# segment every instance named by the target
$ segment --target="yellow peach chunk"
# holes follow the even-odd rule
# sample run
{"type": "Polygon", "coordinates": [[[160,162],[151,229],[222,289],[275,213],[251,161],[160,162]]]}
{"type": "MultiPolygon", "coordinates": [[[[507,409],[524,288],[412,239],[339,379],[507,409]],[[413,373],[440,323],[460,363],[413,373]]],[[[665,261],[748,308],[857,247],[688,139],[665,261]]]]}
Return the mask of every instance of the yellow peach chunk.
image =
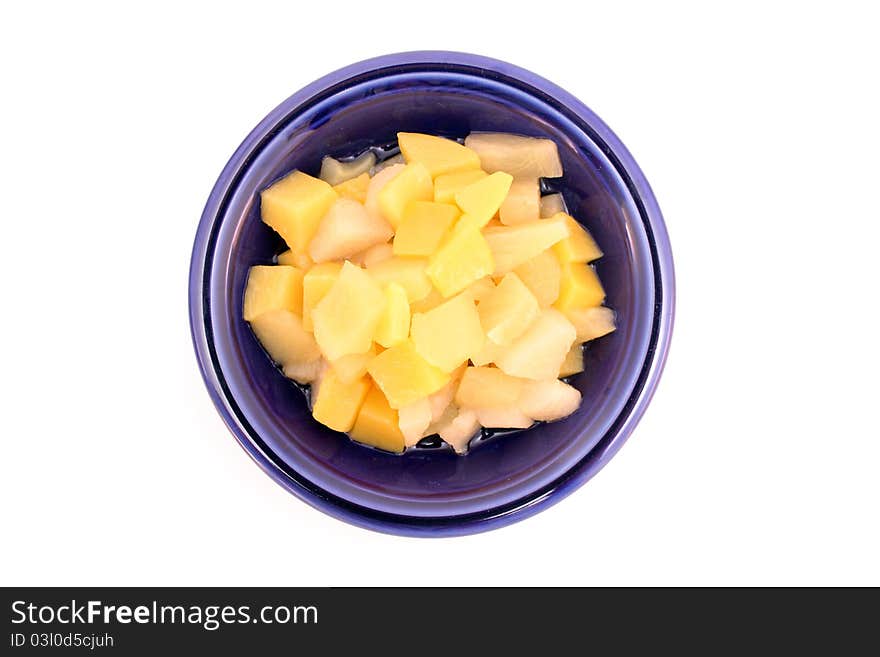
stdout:
{"type": "Polygon", "coordinates": [[[366,352],[371,346],[376,328],[384,308],[385,298],[381,286],[364,270],[346,261],[338,277],[330,289],[312,312],[315,339],[328,360],[333,361],[346,355],[366,352]]]}
{"type": "Polygon", "coordinates": [[[368,372],[386,397],[392,408],[398,409],[429,395],[443,387],[450,379],[449,374],[430,364],[417,352],[412,340],[405,340],[377,355],[368,366],[368,372]]]}
{"type": "Polygon", "coordinates": [[[330,289],[342,270],[342,264],[333,262],[317,264],[306,272],[303,279],[303,327],[309,331],[313,331],[312,316],[313,310],[330,289]]]}
{"type": "Polygon", "coordinates": [[[393,244],[393,251],[395,255],[408,256],[428,256],[433,253],[460,214],[458,208],[453,205],[428,201],[414,201],[409,204],[404,211],[403,218],[395,234],[393,244]]]}
{"type": "Polygon", "coordinates": [[[431,423],[432,419],[431,406],[429,402],[429,398],[425,397],[398,409],[399,426],[406,446],[413,446],[423,437],[425,431],[431,423]]]}
{"type": "Polygon", "coordinates": [[[383,312],[376,329],[374,340],[384,347],[388,348],[404,340],[408,337],[410,329],[410,309],[406,291],[399,283],[391,282],[384,288],[385,304],[383,312]]]}
{"type": "Polygon", "coordinates": [[[476,306],[469,295],[462,293],[427,312],[415,314],[412,319],[412,340],[418,353],[428,362],[446,372],[450,372],[459,366],[481,350],[485,338],[476,306]]]}
{"type": "Polygon", "coordinates": [[[402,286],[406,290],[408,302],[413,303],[425,298],[431,291],[432,287],[426,271],[428,260],[423,258],[395,256],[370,265],[367,269],[368,273],[383,287],[393,282],[402,286]]]}
{"type": "Polygon", "coordinates": [[[383,393],[376,386],[371,386],[365,398],[349,435],[355,441],[391,452],[403,452],[405,448],[404,438],[400,430],[397,411],[391,408],[383,393]]]}
{"type": "Polygon", "coordinates": [[[260,343],[274,361],[283,366],[293,363],[305,363],[318,360],[321,356],[320,350],[312,334],[303,329],[300,317],[291,311],[282,309],[264,312],[250,322],[252,328],[260,343]]]}
{"type": "Polygon", "coordinates": [[[594,269],[589,265],[577,262],[561,262],[561,271],[560,293],[554,307],[565,312],[581,308],[595,307],[601,305],[605,297],[605,293],[600,281],[594,269]]]}
{"type": "Polygon", "coordinates": [[[504,202],[513,181],[513,177],[505,172],[498,171],[469,185],[458,191],[455,195],[455,202],[477,227],[482,228],[491,220],[504,202]]]}
{"type": "Polygon", "coordinates": [[[367,377],[362,377],[347,383],[342,381],[332,369],[322,377],[312,409],[313,417],[319,422],[337,431],[346,432],[351,430],[371,385],[367,377]]]}
{"type": "Polygon", "coordinates": [[[261,210],[262,220],[280,234],[291,250],[297,253],[305,252],[322,218],[339,196],[328,183],[299,171],[295,171],[261,192],[261,210]]]}
{"type": "Polygon", "coordinates": [[[378,196],[379,207],[384,217],[395,229],[401,223],[406,206],[413,201],[428,201],[433,199],[433,183],[428,169],[420,163],[408,164],[383,187],[378,196]]]}
{"type": "Polygon", "coordinates": [[[570,376],[584,371],[584,363],[582,343],[576,341],[572,346],[560,367],[558,375],[561,378],[570,376]]]}
{"type": "Polygon", "coordinates": [[[495,265],[494,274],[504,274],[537,255],[568,236],[568,228],[562,216],[549,219],[543,219],[514,226],[487,228],[484,233],[487,242],[492,253],[495,265]]]}
{"type": "Polygon", "coordinates": [[[426,272],[434,286],[445,297],[449,297],[461,291],[475,281],[492,273],[496,267],[487,241],[478,229],[471,227],[453,230],[450,236],[430,258],[426,272]]]}
{"type": "Polygon", "coordinates": [[[475,152],[453,140],[427,134],[402,132],[397,135],[401,151],[408,163],[416,162],[425,166],[432,177],[463,170],[480,169],[480,163],[479,158],[475,152]]]}
{"type": "Polygon", "coordinates": [[[255,266],[250,269],[244,297],[244,304],[243,315],[245,321],[251,321],[266,311],[284,309],[301,315],[302,310],[303,288],[303,272],[299,269],[291,266],[278,265],[274,266],[255,266]]]}
{"type": "Polygon", "coordinates": [[[504,276],[499,285],[489,292],[479,304],[478,310],[480,321],[488,339],[499,345],[508,345],[523,333],[539,313],[539,306],[536,298],[513,271],[504,276]]]}
{"type": "Polygon", "coordinates": [[[379,197],[384,188],[396,177],[403,172],[405,165],[401,163],[387,166],[380,171],[376,171],[370,181],[367,190],[364,205],[370,215],[387,221],[383,214],[380,206],[379,197]]]}
{"type": "Polygon", "coordinates": [[[514,271],[537,299],[539,305],[542,309],[551,306],[559,297],[561,278],[561,268],[559,262],[552,249],[543,251],[536,256],[516,267],[514,271]]]}
{"type": "Polygon", "coordinates": [[[350,179],[336,185],[333,188],[340,197],[356,201],[362,203],[366,202],[368,188],[371,180],[368,173],[363,173],[355,177],[350,179]]]}
{"type": "Polygon", "coordinates": [[[499,209],[499,215],[501,223],[507,225],[514,225],[536,220],[540,218],[540,189],[537,179],[515,179],[511,185],[507,196],[499,209]]]}
{"type": "Polygon", "coordinates": [[[486,177],[488,174],[484,171],[478,169],[474,169],[437,176],[434,180],[434,201],[444,203],[454,203],[454,197],[457,192],[471,184],[486,177]]]}
{"type": "Polygon", "coordinates": [[[569,229],[568,237],[555,244],[553,250],[561,262],[576,262],[587,263],[600,258],[603,254],[594,240],[587,230],[571,216],[564,213],[559,213],[553,217],[563,217],[569,229]]]}

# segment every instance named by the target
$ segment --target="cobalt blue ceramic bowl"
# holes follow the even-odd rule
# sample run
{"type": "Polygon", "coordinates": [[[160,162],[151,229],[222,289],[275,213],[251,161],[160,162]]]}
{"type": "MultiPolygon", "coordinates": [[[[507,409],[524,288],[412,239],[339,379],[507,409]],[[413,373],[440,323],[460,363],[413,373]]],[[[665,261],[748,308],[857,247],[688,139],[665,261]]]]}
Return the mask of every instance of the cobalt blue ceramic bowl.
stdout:
{"type": "Polygon", "coordinates": [[[644,411],[659,378],[670,339],[674,300],[673,265],[664,222],[650,187],[630,154],[606,125],[581,102],[557,86],[525,70],[497,60],[452,52],[413,52],[378,57],[338,70],[298,91],[268,115],[243,142],[220,175],[201,217],[193,250],[189,287],[191,329],[201,372],[217,408],[239,443],[274,480],[314,507],[359,526],[391,533],[422,536],[461,535],[495,528],[529,516],[570,494],[599,470],[621,447],[644,411]],[[419,449],[397,456],[361,446],[313,421],[302,392],[273,366],[241,316],[242,296],[249,267],[269,263],[283,247],[278,237],[260,221],[259,191],[294,168],[317,175],[322,155],[351,155],[371,145],[394,142],[397,130],[463,136],[472,131],[499,131],[550,138],[558,144],[565,172],[561,190],[572,214],[587,225],[606,254],[596,266],[606,289],[608,305],[617,310],[619,329],[586,349],[586,370],[571,381],[583,394],[583,406],[571,417],[516,434],[484,440],[462,458],[445,449],[419,449]]]}

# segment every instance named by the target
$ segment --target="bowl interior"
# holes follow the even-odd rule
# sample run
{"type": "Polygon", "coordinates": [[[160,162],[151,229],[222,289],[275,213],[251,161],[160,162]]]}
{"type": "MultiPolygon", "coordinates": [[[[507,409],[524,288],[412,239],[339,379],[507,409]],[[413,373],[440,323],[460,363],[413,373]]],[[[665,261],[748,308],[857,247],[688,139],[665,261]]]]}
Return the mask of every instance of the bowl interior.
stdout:
{"type": "Polygon", "coordinates": [[[554,101],[514,79],[447,67],[443,70],[396,70],[374,72],[325,91],[291,110],[264,138],[253,156],[240,170],[216,228],[209,273],[210,318],[217,363],[249,437],[277,468],[345,501],[382,512],[423,517],[445,517],[482,511],[524,498],[560,476],[589,453],[624,412],[647,354],[654,302],[653,273],[647,232],[625,181],[588,128],[554,101]],[[259,191],[295,168],[316,175],[323,155],[348,156],[371,146],[394,143],[396,131],[412,131],[461,137],[472,131],[499,131],[551,138],[558,144],[566,177],[551,184],[554,190],[562,192],[573,216],[586,225],[606,254],[595,266],[607,291],[607,304],[618,312],[619,329],[586,348],[585,371],[571,380],[584,396],[581,408],[569,418],[509,436],[499,436],[474,444],[469,455],[462,458],[445,449],[420,449],[398,456],[363,447],[313,421],[302,392],[275,368],[240,315],[247,272],[252,265],[269,263],[285,247],[279,237],[260,221],[259,191]]]}

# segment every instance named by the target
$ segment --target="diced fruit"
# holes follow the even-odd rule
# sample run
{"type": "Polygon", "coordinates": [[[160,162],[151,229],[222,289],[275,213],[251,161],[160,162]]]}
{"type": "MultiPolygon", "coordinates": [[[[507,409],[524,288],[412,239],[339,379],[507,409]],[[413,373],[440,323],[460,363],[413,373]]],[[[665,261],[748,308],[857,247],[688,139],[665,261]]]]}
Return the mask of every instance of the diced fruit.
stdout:
{"type": "Polygon", "coordinates": [[[559,213],[567,212],[567,210],[564,198],[560,193],[546,195],[541,197],[540,202],[540,218],[549,218],[559,213]]]}
{"type": "Polygon", "coordinates": [[[491,277],[487,276],[469,285],[464,292],[470,296],[475,302],[481,302],[488,295],[494,291],[496,286],[491,277]]]}
{"type": "Polygon", "coordinates": [[[332,362],[331,366],[336,375],[341,382],[347,384],[351,383],[364,376],[367,372],[368,363],[378,354],[375,345],[371,345],[370,349],[364,353],[356,354],[349,354],[338,359],[332,362]]]}
{"type": "Polygon", "coordinates": [[[559,217],[530,222],[517,225],[485,229],[485,238],[493,255],[495,266],[494,273],[503,274],[524,263],[568,236],[568,228],[563,218],[559,217]]]}
{"type": "Polygon", "coordinates": [[[551,308],[542,311],[528,329],[495,360],[497,367],[512,376],[541,380],[556,377],[562,363],[576,338],[576,330],[569,320],[561,313],[551,308]]]}
{"type": "Polygon", "coordinates": [[[261,344],[275,362],[283,366],[292,363],[305,363],[320,359],[321,352],[312,334],[303,329],[300,317],[296,314],[288,310],[272,310],[261,314],[250,322],[252,328],[261,344]]]}
{"type": "Polygon", "coordinates": [[[461,378],[467,367],[463,366],[451,373],[451,380],[438,391],[429,395],[428,399],[431,412],[431,422],[437,422],[452,402],[461,378]]]}
{"type": "Polygon", "coordinates": [[[449,297],[459,292],[475,281],[492,273],[495,267],[491,252],[486,240],[479,230],[473,227],[466,227],[459,230],[454,230],[447,240],[431,257],[426,272],[431,281],[444,297],[449,297]]]}
{"type": "Polygon", "coordinates": [[[385,185],[379,193],[378,199],[379,207],[384,217],[395,229],[401,223],[406,206],[413,201],[428,201],[433,199],[433,185],[429,171],[425,166],[419,163],[408,164],[385,185]]]}
{"type": "Polygon", "coordinates": [[[434,180],[434,202],[454,203],[454,197],[457,192],[471,184],[487,176],[486,172],[478,169],[475,169],[437,176],[434,180]]]}
{"type": "Polygon", "coordinates": [[[390,283],[398,283],[406,290],[408,301],[412,303],[425,298],[430,293],[432,288],[431,283],[426,272],[427,260],[423,258],[400,257],[396,256],[371,265],[367,270],[372,277],[384,287],[390,283]]]}
{"type": "Polygon", "coordinates": [[[406,291],[399,283],[391,282],[384,288],[385,305],[374,335],[375,341],[384,347],[388,348],[404,340],[408,337],[410,329],[410,309],[406,291]]]}
{"type": "Polygon", "coordinates": [[[368,368],[369,373],[387,398],[391,407],[397,409],[407,405],[440,389],[450,380],[450,376],[428,362],[418,354],[412,340],[405,340],[377,355],[371,362],[368,368]]]}
{"type": "Polygon", "coordinates": [[[460,214],[458,208],[453,205],[428,201],[413,201],[405,208],[402,220],[394,237],[393,248],[394,255],[411,256],[428,256],[432,254],[460,214]]]}
{"type": "Polygon", "coordinates": [[[312,312],[315,338],[327,360],[334,361],[348,354],[356,354],[366,352],[372,343],[375,330],[384,308],[385,299],[381,286],[364,270],[346,261],[336,281],[312,312]]]}
{"type": "Polygon", "coordinates": [[[560,419],[569,415],[576,411],[581,402],[581,394],[577,389],[562,381],[554,378],[548,380],[538,381],[529,381],[524,384],[518,403],[518,407],[526,416],[539,421],[551,421],[560,419]]]}
{"type": "Polygon", "coordinates": [[[505,172],[498,171],[469,185],[458,191],[455,195],[455,201],[465,215],[469,216],[476,226],[481,228],[487,224],[498,211],[505,199],[513,181],[513,177],[505,172]]]}
{"type": "Polygon", "coordinates": [[[528,428],[533,424],[533,420],[525,414],[516,406],[516,405],[512,404],[504,407],[480,408],[474,409],[478,421],[483,427],[492,428],[525,429],[528,428]]]}
{"type": "Polygon", "coordinates": [[[519,398],[523,384],[523,379],[510,376],[499,369],[492,367],[468,367],[464,372],[455,396],[455,401],[458,406],[470,408],[484,408],[508,406],[516,403],[519,398]]]}
{"type": "Polygon", "coordinates": [[[537,179],[518,179],[513,181],[507,196],[499,209],[500,221],[506,225],[515,225],[540,219],[540,189],[537,179]]]}
{"type": "Polygon", "coordinates": [[[436,307],[445,301],[445,297],[438,291],[432,287],[430,292],[427,296],[420,300],[412,303],[410,305],[411,314],[424,313],[436,307]]]}
{"type": "Polygon", "coordinates": [[[394,255],[391,242],[375,245],[358,254],[352,258],[352,262],[355,262],[366,268],[373,266],[383,261],[391,258],[394,255]]]}
{"type": "Polygon", "coordinates": [[[316,381],[321,377],[327,366],[326,361],[322,358],[309,361],[294,361],[284,364],[282,369],[285,376],[301,384],[311,384],[316,381]]]}
{"type": "Polygon", "coordinates": [[[505,347],[496,344],[490,340],[486,340],[484,343],[483,348],[476,354],[471,357],[471,362],[476,366],[484,366],[495,362],[505,351],[505,347]]]}
{"type": "Polygon", "coordinates": [[[261,197],[262,220],[280,234],[292,251],[299,253],[305,252],[324,215],[337,198],[337,194],[329,184],[299,171],[295,171],[262,192],[261,197]]]}
{"type": "Polygon", "coordinates": [[[514,272],[509,272],[502,280],[480,303],[478,309],[480,321],[488,339],[499,345],[508,345],[523,333],[539,313],[539,306],[536,298],[514,272]]]}
{"type": "Polygon", "coordinates": [[[303,283],[303,272],[296,267],[278,265],[276,266],[255,266],[250,269],[244,297],[243,318],[247,321],[251,321],[263,313],[272,310],[287,310],[298,314],[302,313],[303,283]]]}
{"type": "Polygon", "coordinates": [[[309,246],[309,254],[316,263],[347,258],[374,245],[386,243],[393,235],[392,229],[384,220],[370,215],[361,203],[347,199],[339,199],[332,205],[320,224],[309,246]]]}
{"type": "Polygon", "coordinates": [[[453,447],[457,453],[465,453],[471,440],[479,432],[480,426],[475,411],[468,409],[461,409],[450,417],[447,421],[439,423],[436,431],[445,442],[453,447]]]}
{"type": "Polygon", "coordinates": [[[400,165],[405,165],[406,161],[401,153],[398,153],[393,156],[379,162],[371,169],[371,175],[375,177],[379,173],[384,170],[393,166],[400,165]]]}
{"type": "Polygon", "coordinates": [[[337,160],[329,156],[325,156],[322,160],[319,177],[331,185],[335,186],[368,173],[375,164],[376,160],[375,154],[371,151],[367,151],[353,159],[343,161],[337,160]]]}
{"type": "Polygon", "coordinates": [[[558,375],[561,378],[570,376],[584,371],[584,364],[582,343],[576,342],[571,348],[565,358],[560,368],[558,375]]]}
{"type": "Polygon", "coordinates": [[[561,262],[576,262],[587,263],[599,258],[603,255],[597,244],[585,228],[572,217],[564,213],[559,213],[553,217],[563,217],[569,229],[569,236],[552,246],[554,251],[561,262]]]}
{"type": "Polygon", "coordinates": [[[561,262],[561,274],[560,293],[554,307],[565,312],[581,308],[593,307],[601,305],[605,297],[605,292],[594,269],[590,265],[574,262],[561,262]]]}
{"type": "Polygon", "coordinates": [[[568,318],[575,327],[578,341],[584,342],[598,338],[615,330],[615,312],[609,308],[601,306],[599,307],[571,309],[565,313],[568,318]]]}
{"type": "Polygon", "coordinates": [[[477,309],[471,297],[466,294],[461,294],[425,313],[415,314],[412,319],[412,340],[418,353],[428,362],[446,372],[450,372],[481,350],[485,338],[477,309]]]}
{"type": "Polygon", "coordinates": [[[288,249],[277,256],[276,260],[278,265],[292,266],[296,266],[294,259],[294,253],[289,249],[288,249]]]}
{"type": "Polygon", "coordinates": [[[475,151],[479,157],[483,170],[489,172],[504,171],[518,178],[560,177],[563,173],[556,144],[551,140],[501,133],[472,133],[465,139],[465,146],[475,151]]]}
{"type": "Polygon", "coordinates": [[[405,448],[404,438],[399,427],[398,412],[391,408],[382,391],[371,385],[349,435],[355,441],[392,452],[402,452],[405,448]]]}
{"type": "Polygon", "coordinates": [[[480,162],[476,153],[470,149],[452,140],[426,134],[400,132],[397,136],[401,151],[408,163],[416,162],[425,166],[432,177],[463,170],[480,169],[480,162]]]}
{"type": "Polygon", "coordinates": [[[412,403],[402,407],[398,410],[399,426],[406,446],[414,446],[423,436],[425,431],[431,423],[432,419],[431,407],[428,398],[422,398],[412,403]]]}
{"type": "Polygon", "coordinates": [[[348,383],[341,381],[334,371],[330,370],[322,378],[312,410],[313,416],[317,421],[337,431],[346,432],[351,430],[366,396],[371,386],[368,378],[363,377],[348,383]]]}
{"type": "Polygon", "coordinates": [[[313,331],[312,314],[314,309],[327,293],[338,278],[342,268],[341,263],[329,262],[316,265],[307,271],[303,280],[303,327],[309,331],[313,331]]]}
{"type": "Polygon", "coordinates": [[[371,180],[368,173],[363,173],[358,176],[334,186],[333,188],[341,198],[345,198],[357,201],[361,203],[365,203],[367,198],[367,191],[371,180]]]}
{"type": "Polygon", "coordinates": [[[561,277],[561,269],[559,261],[551,249],[543,251],[533,258],[516,267],[514,271],[537,299],[539,305],[542,309],[551,306],[559,297],[561,277]]]}
{"type": "Polygon", "coordinates": [[[401,164],[392,164],[375,173],[369,183],[364,204],[369,214],[374,217],[387,220],[383,215],[379,201],[379,195],[388,183],[404,171],[405,165],[401,164]]]}

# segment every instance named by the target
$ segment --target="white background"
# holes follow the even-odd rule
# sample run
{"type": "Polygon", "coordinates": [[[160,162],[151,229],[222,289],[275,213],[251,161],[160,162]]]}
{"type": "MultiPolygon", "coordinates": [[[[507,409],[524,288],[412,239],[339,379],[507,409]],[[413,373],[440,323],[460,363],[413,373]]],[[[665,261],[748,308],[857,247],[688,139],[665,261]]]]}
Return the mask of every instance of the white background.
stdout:
{"type": "Polygon", "coordinates": [[[0,485],[0,585],[178,585],[678,584],[880,584],[880,432],[878,428],[878,167],[877,22],[856,3],[736,4],[724,11],[702,4],[551,3],[405,2],[375,0],[353,3],[146,3],[138,10],[125,3],[5,3],[0,11],[0,192],[3,311],[0,485]],[[567,88],[603,117],[629,147],[654,187],[672,236],[678,285],[676,326],[668,365],[651,407],[625,447],[604,470],[576,494],[532,519],[489,534],[442,540],[403,539],[356,529],[313,510],[278,487],[241,450],[216,414],[197,372],[187,324],[187,269],[198,217],[218,173],[247,132],[276,104],[308,82],[350,62],[388,52],[430,48],[472,51],[517,63],[567,88]]]}

